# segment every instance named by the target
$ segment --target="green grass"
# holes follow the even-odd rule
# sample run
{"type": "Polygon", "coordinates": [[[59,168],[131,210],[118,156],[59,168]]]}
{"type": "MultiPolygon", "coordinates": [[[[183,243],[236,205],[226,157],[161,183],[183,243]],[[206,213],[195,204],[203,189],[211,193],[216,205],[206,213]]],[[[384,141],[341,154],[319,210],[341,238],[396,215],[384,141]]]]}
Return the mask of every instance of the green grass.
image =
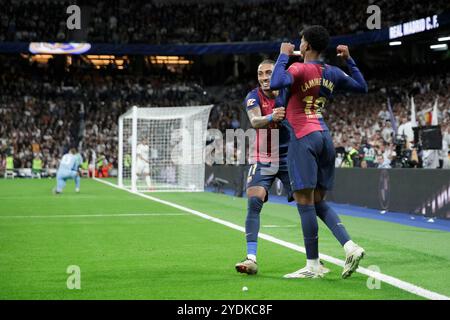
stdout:
{"type": "MultiPolygon", "coordinates": [[[[70,181],[64,194],[57,196],[50,194],[55,180],[0,180],[0,299],[320,299],[420,299],[420,297],[383,283],[379,290],[368,290],[365,276],[357,273],[345,281],[340,278],[341,268],[327,263],[332,272],[322,279],[283,279],[282,276],[303,266],[305,255],[264,240],[260,240],[258,259],[260,270],[256,277],[235,273],[234,264],[245,256],[245,239],[243,233],[187,213],[90,180],[82,180],[82,193],[75,194],[70,181]],[[65,271],[70,264],[81,268],[81,290],[68,290],[66,284],[68,275],[65,271]],[[131,214],[159,213],[151,216],[56,217],[63,215],[131,214]],[[250,289],[244,293],[241,289],[245,285],[250,289]],[[50,216],[37,218],[17,216],[50,216]]],[[[450,265],[450,233],[420,229],[384,222],[343,216],[342,219],[353,238],[365,248],[368,254],[362,266],[377,265],[381,272],[443,294],[450,295],[450,279],[447,275],[450,265]]],[[[246,200],[212,193],[158,193],[153,195],[240,225],[244,225],[246,200]]],[[[300,223],[295,208],[285,205],[267,203],[262,212],[262,232],[302,246],[300,223]],[[277,225],[282,227],[268,229],[265,225],[277,225]]],[[[320,252],[343,259],[343,251],[326,227],[320,225],[320,252]]]]}

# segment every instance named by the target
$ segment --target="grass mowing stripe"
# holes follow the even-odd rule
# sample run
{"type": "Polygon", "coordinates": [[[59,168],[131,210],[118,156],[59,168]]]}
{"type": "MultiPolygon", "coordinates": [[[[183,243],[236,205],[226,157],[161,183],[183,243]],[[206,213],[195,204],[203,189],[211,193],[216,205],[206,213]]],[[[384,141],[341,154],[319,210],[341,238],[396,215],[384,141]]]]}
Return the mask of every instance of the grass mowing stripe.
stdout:
{"type": "Polygon", "coordinates": [[[17,219],[32,218],[30,219],[37,218],[75,218],[98,217],[131,217],[154,216],[184,216],[188,214],[178,213],[144,213],[136,214],[93,214],[71,215],[25,215],[19,216],[21,215],[15,216],[0,216],[0,219],[4,218],[7,219],[17,219]]]}
{"type": "MultiPolygon", "coordinates": [[[[422,297],[433,300],[450,300],[450,297],[426,289],[388,275],[373,271],[363,267],[359,267],[356,272],[381,281],[403,290],[422,297]]],[[[230,222],[217,218],[212,217],[204,213],[161,199],[122,188],[110,182],[95,178],[94,180],[113,187],[159,203],[164,204],[195,215],[205,219],[211,221],[227,226],[231,228],[245,233],[245,228],[230,222]]],[[[259,238],[278,244],[304,254],[306,253],[305,248],[263,233],[259,233],[259,238]]],[[[326,261],[342,267],[344,266],[344,261],[325,254],[320,254],[320,258],[326,261]]]]}

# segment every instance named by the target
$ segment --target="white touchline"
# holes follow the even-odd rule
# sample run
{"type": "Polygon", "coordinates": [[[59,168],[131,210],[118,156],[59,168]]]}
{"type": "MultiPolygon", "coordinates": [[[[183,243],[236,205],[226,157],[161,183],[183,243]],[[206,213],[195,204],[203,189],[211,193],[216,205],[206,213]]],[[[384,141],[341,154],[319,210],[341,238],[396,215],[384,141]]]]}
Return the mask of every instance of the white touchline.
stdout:
{"type": "Polygon", "coordinates": [[[28,215],[6,216],[1,216],[0,214],[0,219],[4,218],[6,219],[10,219],[33,218],[69,218],[102,217],[131,217],[154,216],[182,216],[188,214],[180,213],[134,213],[136,214],[130,213],[132,214],[97,214],[65,215],[57,215],[59,214],[51,215],[28,215]]]}
{"type": "MultiPolygon", "coordinates": [[[[450,300],[450,297],[431,291],[391,276],[369,270],[360,266],[356,271],[367,276],[384,282],[393,286],[422,297],[433,300],[450,300]]],[[[94,180],[111,186],[118,189],[125,191],[156,202],[167,205],[203,218],[207,220],[215,222],[245,233],[245,228],[230,222],[217,218],[212,217],[208,215],[192,209],[167,201],[161,199],[122,188],[110,182],[94,178],[94,180]]],[[[305,248],[297,245],[274,237],[263,233],[259,233],[259,238],[269,241],[302,253],[306,254],[305,248]]],[[[329,262],[342,267],[344,266],[344,261],[325,254],[320,254],[320,258],[325,261],[329,262]]]]}

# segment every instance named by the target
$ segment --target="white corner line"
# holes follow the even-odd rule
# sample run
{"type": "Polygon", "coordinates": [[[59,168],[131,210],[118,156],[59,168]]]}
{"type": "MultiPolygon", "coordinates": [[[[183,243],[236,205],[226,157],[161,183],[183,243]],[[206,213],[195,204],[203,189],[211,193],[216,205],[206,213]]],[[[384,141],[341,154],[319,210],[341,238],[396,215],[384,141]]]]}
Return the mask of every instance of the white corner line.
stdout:
{"type": "MultiPolygon", "coordinates": [[[[431,291],[391,276],[369,270],[360,266],[356,271],[357,272],[372,278],[377,279],[390,285],[419,296],[432,300],[450,300],[450,297],[431,291]]],[[[167,205],[203,218],[207,220],[215,222],[228,227],[245,233],[245,228],[230,222],[218,218],[212,217],[206,214],[183,206],[148,195],[122,188],[110,182],[95,178],[94,180],[108,185],[113,187],[136,195],[159,203],[167,205]]],[[[305,248],[297,245],[274,237],[263,233],[259,233],[259,238],[275,243],[282,246],[304,254],[306,253],[305,248]]],[[[320,258],[325,261],[343,267],[344,265],[344,261],[325,254],[320,254],[320,258]]]]}

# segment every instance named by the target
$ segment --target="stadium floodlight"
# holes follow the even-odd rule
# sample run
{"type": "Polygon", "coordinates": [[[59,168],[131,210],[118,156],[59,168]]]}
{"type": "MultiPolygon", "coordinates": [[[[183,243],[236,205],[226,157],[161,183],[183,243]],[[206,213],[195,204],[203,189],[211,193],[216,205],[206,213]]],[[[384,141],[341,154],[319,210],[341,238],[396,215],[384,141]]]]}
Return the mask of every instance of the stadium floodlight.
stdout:
{"type": "Polygon", "coordinates": [[[437,44],[433,45],[430,45],[430,49],[437,51],[444,51],[448,49],[448,45],[446,44],[437,44]]]}
{"type": "Polygon", "coordinates": [[[439,42],[450,41],[450,36],[445,36],[447,37],[442,37],[438,38],[438,40],[439,42]]]}
{"type": "Polygon", "coordinates": [[[118,163],[118,185],[136,192],[159,191],[204,191],[205,157],[207,126],[210,112],[213,106],[209,106],[139,108],[135,106],[119,117],[119,123],[118,142],[119,146],[118,163]]]}
{"type": "Polygon", "coordinates": [[[390,44],[388,45],[393,46],[398,46],[402,44],[402,42],[400,41],[393,41],[388,43],[390,44]]]}

